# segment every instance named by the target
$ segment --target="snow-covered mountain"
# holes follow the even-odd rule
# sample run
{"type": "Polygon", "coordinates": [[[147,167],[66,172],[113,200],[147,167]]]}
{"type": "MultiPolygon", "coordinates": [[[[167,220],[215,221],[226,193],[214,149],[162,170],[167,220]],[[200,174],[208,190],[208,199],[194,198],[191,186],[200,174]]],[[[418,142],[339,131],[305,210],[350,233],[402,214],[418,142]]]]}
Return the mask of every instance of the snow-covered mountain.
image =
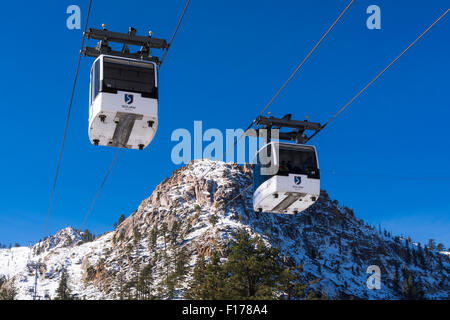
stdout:
{"type": "MultiPolygon", "coordinates": [[[[24,247],[0,250],[0,276],[4,275],[19,290],[18,299],[31,299],[35,276],[35,267],[38,262],[38,295],[53,298],[63,269],[68,274],[72,292],[82,299],[117,299],[125,284],[134,278],[151,260],[153,264],[151,271],[156,282],[161,282],[167,272],[167,262],[183,249],[190,266],[194,266],[199,255],[209,256],[212,250],[218,250],[226,260],[225,245],[237,229],[243,228],[253,235],[258,234],[267,245],[279,248],[286,266],[303,265],[303,282],[317,280],[316,287],[332,298],[399,299],[401,295],[396,287],[409,275],[419,284],[427,299],[450,299],[450,284],[449,280],[450,260],[448,253],[429,250],[401,237],[393,237],[387,232],[371,227],[355,217],[351,209],[340,206],[323,191],[317,203],[309,209],[297,215],[280,215],[256,213],[252,210],[251,188],[239,195],[251,182],[251,172],[246,167],[207,160],[196,160],[174,172],[170,178],[165,179],[139,207],[113,231],[104,234],[91,242],[84,242],[83,233],[69,227],[30,248],[24,247]],[[367,288],[367,268],[371,265],[377,265],[381,270],[381,290],[371,290],[367,288]]],[[[186,279],[176,285],[176,298],[182,298],[190,278],[189,274],[186,279]]]]}

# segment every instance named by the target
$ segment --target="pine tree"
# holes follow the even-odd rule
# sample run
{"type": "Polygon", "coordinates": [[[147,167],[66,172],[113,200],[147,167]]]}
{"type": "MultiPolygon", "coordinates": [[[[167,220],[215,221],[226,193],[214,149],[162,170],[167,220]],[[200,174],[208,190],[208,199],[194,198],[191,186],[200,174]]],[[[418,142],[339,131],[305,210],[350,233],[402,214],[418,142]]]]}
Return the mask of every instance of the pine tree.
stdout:
{"type": "Polygon", "coordinates": [[[173,299],[174,299],[176,291],[175,292],[177,281],[177,276],[175,272],[173,272],[169,274],[164,284],[166,288],[166,299],[172,300],[173,299]]]}
{"type": "Polygon", "coordinates": [[[428,244],[429,251],[430,250],[432,251],[436,249],[436,244],[434,239],[429,239],[428,244]]]}
{"type": "Polygon", "coordinates": [[[270,247],[266,247],[263,241],[258,236],[252,237],[244,230],[240,230],[234,234],[234,238],[228,245],[228,257],[226,262],[222,263],[218,251],[212,251],[209,263],[206,263],[204,256],[198,257],[189,288],[184,296],[189,299],[210,299],[214,300],[221,299],[272,299],[277,298],[286,299],[303,298],[305,294],[305,289],[313,283],[304,286],[299,280],[302,269],[301,265],[297,267],[285,267],[279,258],[279,251],[270,247]]]}
{"type": "Polygon", "coordinates": [[[212,251],[209,263],[206,263],[204,256],[197,257],[196,265],[193,271],[193,277],[186,295],[187,299],[206,300],[217,300],[225,298],[224,291],[226,275],[222,265],[220,263],[220,256],[217,251],[212,251]]]}
{"type": "Polygon", "coordinates": [[[176,243],[179,236],[180,223],[178,221],[174,221],[172,225],[172,227],[169,234],[169,239],[172,244],[174,244],[176,243]]]}
{"type": "Polygon", "coordinates": [[[164,244],[164,250],[166,250],[167,240],[167,229],[168,231],[167,223],[165,222],[163,222],[159,231],[160,231],[161,235],[163,236],[164,244]]]}
{"type": "Polygon", "coordinates": [[[393,279],[393,287],[392,285],[393,290],[396,295],[401,295],[400,285],[399,283],[400,279],[399,278],[398,268],[396,265],[396,268],[394,272],[393,279]]]}
{"type": "Polygon", "coordinates": [[[205,259],[200,257],[194,270],[191,286],[186,296],[190,299],[209,299],[213,300],[224,299],[247,299],[256,298],[273,297],[273,292],[277,289],[273,283],[272,286],[263,286],[262,279],[265,273],[257,269],[254,264],[259,259],[255,259],[257,254],[257,249],[254,245],[254,239],[250,239],[249,235],[244,231],[240,231],[236,237],[236,240],[231,242],[230,247],[230,252],[227,263],[221,264],[220,260],[220,254],[216,251],[212,252],[209,263],[205,263],[205,259]]]}
{"type": "Polygon", "coordinates": [[[113,224],[114,229],[116,229],[125,219],[125,215],[123,214],[119,217],[118,221],[113,224]]]}
{"type": "Polygon", "coordinates": [[[225,272],[230,275],[227,280],[225,289],[230,299],[237,299],[264,298],[269,299],[274,298],[274,288],[278,277],[280,276],[282,269],[280,265],[277,261],[278,252],[272,247],[267,248],[262,240],[257,235],[253,238],[244,230],[239,230],[236,234],[230,245],[230,251],[228,259],[224,265],[225,272]]]}
{"type": "Polygon", "coordinates": [[[427,267],[425,265],[425,259],[423,250],[419,242],[417,253],[417,257],[418,263],[423,268],[427,267]]]}
{"type": "Polygon", "coordinates": [[[203,255],[199,256],[201,257],[197,257],[196,265],[193,271],[192,280],[190,283],[190,287],[186,292],[185,298],[193,300],[194,299],[199,300],[203,300],[210,299],[204,291],[204,285],[206,277],[206,262],[203,255]]]}
{"type": "Polygon", "coordinates": [[[82,234],[83,243],[84,242],[90,242],[94,240],[95,238],[95,237],[87,228],[82,234]]]}
{"type": "MultiPolygon", "coordinates": [[[[165,275],[163,279],[159,283],[157,290],[159,298],[164,299],[173,299],[175,294],[175,287],[177,282],[177,278],[174,270],[173,261],[173,257],[169,256],[168,252],[164,251],[161,255],[161,261],[162,269],[165,270],[165,275]]],[[[171,247],[172,251],[173,249],[172,245],[171,247]]]]}
{"type": "Polygon", "coordinates": [[[220,264],[220,256],[217,251],[213,251],[211,257],[210,263],[207,264],[205,271],[205,276],[203,286],[201,289],[202,293],[204,299],[208,299],[217,300],[225,298],[225,283],[226,275],[224,267],[220,264]]]}
{"type": "Polygon", "coordinates": [[[322,290],[320,290],[310,289],[310,290],[306,298],[306,300],[329,300],[328,294],[327,296],[322,290]]]}
{"type": "Polygon", "coordinates": [[[208,220],[211,225],[212,223],[212,226],[215,226],[217,223],[219,219],[218,219],[217,215],[213,214],[212,215],[208,217],[208,220]]]}
{"type": "Polygon", "coordinates": [[[136,225],[133,229],[133,243],[134,247],[138,249],[137,247],[139,242],[140,241],[142,237],[140,232],[137,226],[136,225]]]}
{"type": "Polygon", "coordinates": [[[150,233],[149,240],[150,238],[150,245],[153,247],[155,247],[157,242],[158,232],[157,228],[155,227],[153,228],[152,229],[150,233]]]}
{"type": "Polygon", "coordinates": [[[186,247],[180,247],[176,250],[175,269],[176,276],[178,280],[178,281],[182,281],[186,275],[189,269],[188,266],[188,261],[189,257],[187,252],[186,247]]]}
{"type": "Polygon", "coordinates": [[[130,300],[134,300],[136,297],[137,296],[133,295],[133,289],[135,289],[137,285],[135,279],[134,279],[125,283],[123,286],[121,294],[122,299],[130,300]]]}
{"type": "Polygon", "coordinates": [[[64,269],[61,273],[60,282],[59,280],[59,285],[56,292],[57,293],[56,300],[73,300],[73,298],[71,294],[71,291],[68,284],[69,280],[69,276],[67,274],[65,270],[64,269]]]}
{"type": "Polygon", "coordinates": [[[421,280],[415,281],[412,274],[408,271],[406,270],[404,274],[403,289],[402,295],[404,300],[417,300],[424,299],[424,295],[423,286],[421,280]]]}
{"type": "Polygon", "coordinates": [[[406,246],[405,251],[405,261],[407,265],[408,263],[408,266],[411,262],[411,256],[410,251],[408,246],[406,246]]]}
{"type": "Polygon", "coordinates": [[[142,269],[139,275],[136,289],[138,293],[140,299],[144,299],[148,300],[153,298],[152,293],[154,281],[152,273],[152,268],[153,270],[154,265],[153,263],[149,263],[142,269]]]}
{"type": "Polygon", "coordinates": [[[123,273],[120,272],[120,270],[117,274],[116,278],[118,279],[117,286],[117,291],[119,294],[119,300],[124,300],[125,296],[124,287],[125,283],[123,273]]]}
{"type": "Polygon", "coordinates": [[[280,290],[284,292],[284,294],[281,299],[286,300],[291,300],[293,296],[297,295],[296,294],[295,281],[294,283],[295,277],[294,273],[289,269],[291,268],[285,268],[282,272],[280,276],[280,279],[279,284],[280,290]]]}
{"type": "Polygon", "coordinates": [[[417,293],[413,283],[412,278],[411,276],[408,276],[408,278],[404,279],[403,284],[403,298],[406,300],[413,300],[415,297],[417,293]]]}
{"type": "Polygon", "coordinates": [[[415,283],[416,291],[416,299],[419,300],[425,299],[425,294],[422,281],[420,277],[415,283]]]}
{"type": "Polygon", "coordinates": [[[305,290],[308,285],[303,284],[298,281],[300,274],[303,270],[303,266],[301,265],[295,267],[288,267],[283,269],[278,280],[279,284],[279,290],[285,293],[279,298],[285,300],[289,300],[299,298],[303,298],[305,295],[305,290]]]}

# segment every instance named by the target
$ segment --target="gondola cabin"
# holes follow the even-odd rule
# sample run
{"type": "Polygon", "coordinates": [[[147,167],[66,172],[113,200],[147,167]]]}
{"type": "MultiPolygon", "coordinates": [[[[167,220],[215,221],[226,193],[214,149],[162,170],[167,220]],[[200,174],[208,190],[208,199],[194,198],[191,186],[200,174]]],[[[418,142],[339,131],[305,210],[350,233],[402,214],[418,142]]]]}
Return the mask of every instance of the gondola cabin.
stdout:
{"type": "Polygon", "coordinates": [[[288,214],[296,214],[310,207],[319,198],[320,192],[320,175],[316,149],[313,146],[289,143],[271,142],[261,148],[256,155],[255,162],[253,180],[253,206],[255,211],[260,212],[288,214]]]}
{"type": "Polygon", "coordinates": [[[158,124],[158,86],[157,67],[156,62],[104,55],[100,55],[95,61],[91,69],[90,80],[89,136],[91,143],[95,145],[107,146],[142,150],[153,140],[158,124]]]}

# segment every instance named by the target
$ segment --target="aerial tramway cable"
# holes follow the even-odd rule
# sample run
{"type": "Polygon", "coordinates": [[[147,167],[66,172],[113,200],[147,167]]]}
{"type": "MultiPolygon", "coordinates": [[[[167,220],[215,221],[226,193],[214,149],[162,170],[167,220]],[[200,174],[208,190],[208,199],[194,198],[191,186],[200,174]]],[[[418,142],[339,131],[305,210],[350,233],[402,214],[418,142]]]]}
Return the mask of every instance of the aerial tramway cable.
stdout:
{"type": "Polygon", "coordinates": [[[169,40],[168,46],[164,53],[162,58],[161,59],[159,68],[161,68],[163,62],[167,53],[170,48],[172,43],[179,28],[186,12],[188,7],[190,3],[190,0],[187,1],[187,2],[180,18],[173,34],[170,41],[169,40]]]}
{"type": "MultiPolygon", "coordinates": [[[[268,107],[272,104],[277,97],[292,79],[313,53],[328,34],[347,11],[350,7],[353,4],[354,0],[352,0],[346,8],[342,12],[325,33],[291,75],[265,107],[261,113],[262,115],[268,107]]],[[[167,48],[161,60],[160,65],[161,66],[178,30],[185,15],[187,9],[190,3],[190,0],[188,0],[180,18],[167,48]]],[[[83,227],[100,193],[100,192],[104,185],[115,162],[119,152],[118,152],[108,171],[106,176],[102,183],[98,192],[90,208],[82,225],[83,227]]],[[[250,129],[254,122],[249,126],[249,127],[237,140],[233,146],[234,147],[240,139],[244,136],[246,132],[250,129]]],[[[213,169],[214,165],[203,176],[203,177],[213,169]]],[[[230,148],[224,154],[223,159],[230,148]]],[[[247,190],[248,188],[244,189],[247,190]]]]}
{"type": "Polygon", "coordinates": [[[63,151],[67,134],[71,111],[75,93],[76,86],[81,60],[82,52],[81,52],[84,46],[85,36],[91,10],[92,0],[90,0],[87,15],[81,44],[81,48],[79,53],[77,66],[71,96],[67,115],[63,137],[59,155],[57,167],[53,185],[50,202],[44,229],[44,239],[46,236],[47,228],[51,211],[58,178],[61,164],[63,151]]]}
{"type": "MultiPolygon", "coordinates": [[[[322,42],[329,33],[341,19],[351,6],[355,0],[352,0],[347,6],[341,13],[316,44],[303,60],[289,77],[283,84],[272,98],[263,109],[258,116],[262,116],[268,108],[275,100],[287,85],[306,62],[322,42]]],[[[245,135],[248,131],[255,123],[257,116],[251,123],[243,133],[239,137],[234,143],[234,144],[225,151],[221,159],[222,161],[228,152],[237,145],[237,144],[245,135]]],[[[214,164],[213,166],[201,177],[205,177],[214,167],[214,164]]]]}
{"type": "Polygon", "coordinates": [[[430,26],[415,40],[399,55],[386,67],[372,80],[362,89],[343,107],[326,123],[317,131],[308,138],[307,142],[310,140],[327,126],[337,117],[355,100],[365,91],[383,74],[404,54],[422,38],[426,34],[443,18],[447,15],[450,9],[448,9],[430,26]]]}
{"type": "MultiPolygon", "coordinates": [[[[329,28],[312,49],[291,75],[280,88],[274,96],[269,102],[263,109],[258,116],[262,116],[267,109],[271,105],[281,92],[287,85],[292,79],[309,58],[329,33],[335,26],[338,22],[351,6],[353,4],[354,0],[352,0],[339,16],[329,28]]],[[[251,124],[247,130],[255,123],[255,119],[251,124]]]]}
{"type": "MultiPolygon", "coordinates": [[[[115,164],[121,149],[119,148],[108,170],[106,175],[103,180],[89,209],[84,219],[80,229],[82,229],[91,213],[96,202],[112,170],[115,164]]],[[[182,22],[188,7],[190,3],[190,0],[187,0],[187,2],[185,6],[181,16],[174,31],[170,41],[168,47],[164,52],[164,54],[159,64],[159,68],[161,67],[167,53],[175,37],[182,22]]]]}
{"type": "MultiPolygon", "coordinates": [[[[82,50],[84,46],[85,36],[89,19],[92,4],[92,0],[89,0],[88,10],[86,18],[84,30],[82,38],[80,51],[79,53],[76,71],[68,110],[66,118],[65,127],[59,155],[58,160],[57,166],[52,189],[50,201],[45,224],[44,229],[43,236],[42,240],[45,240],[46,235],[53,202],[58,178],[61,165],[63,151],[68,130],[69,123],[75,92],[79,71],[80,66],[81,62],[82,50]]],[[[35,263],[35,272],[36,270],[35,278],[35,282],[33,294],[33,300],[36,300],[37,296],[37,289],[38,269],[39,263],[35,263]]],[[[34,256],[34,250],[33,253],[34,256]]]]}
{"type": "MultiPolygon", "coordinates": [[[[321,131],[341,113],[355,100],[369,87],[386,71],[405,53],[413,46],[426,34],[442,19],[447,15],[450,9],[448,9],[431,25],[414,41],[399,55],[385,68],[371,81],[360,91],[342,108],[326,123],[318,130],[308,138],[307,138],[306,142],[312,139],[317,133],[321,131]]],[[[226,203],[225,206],[232,202],[240,196],[254,184],[250,184],[235,197],[226,203]]]]}
{"type": "Polygon", "coordinates": [[[108,170],[106,175],[103,180],[91,205],[89,209],[81,226],[80,230],[82,230],[96,202],[105,184],[114,165],[121,150],[120,148],[119,148],[108,170]]]}

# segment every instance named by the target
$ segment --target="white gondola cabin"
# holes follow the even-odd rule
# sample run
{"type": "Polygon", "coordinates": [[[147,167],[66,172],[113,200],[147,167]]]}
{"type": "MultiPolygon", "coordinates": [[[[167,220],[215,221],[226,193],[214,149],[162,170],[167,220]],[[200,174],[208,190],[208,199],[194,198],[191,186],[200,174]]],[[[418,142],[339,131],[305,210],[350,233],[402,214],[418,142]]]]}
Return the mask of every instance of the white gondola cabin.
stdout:
{"type": "Polygon", "coordinates": [[[158,124],[158,86],[157,67],[156,62],[104,55],[100,55],[95,61],[91,69],[90,86],[89,131],[89,137],[92,144],[96,145],[136,149],[142,150],[153,140],[158,124]]]}
{"type": "Polygon", "coordinates": [[[261,148],[256,155],[253,179],[253,202],[254,210],[258,212],[289,214],[296,214],[306,209],[316,202],[320,194],[320,175],[316,149],[312,146],[299,144],[274,142],[270,142],[261,148]]]}

